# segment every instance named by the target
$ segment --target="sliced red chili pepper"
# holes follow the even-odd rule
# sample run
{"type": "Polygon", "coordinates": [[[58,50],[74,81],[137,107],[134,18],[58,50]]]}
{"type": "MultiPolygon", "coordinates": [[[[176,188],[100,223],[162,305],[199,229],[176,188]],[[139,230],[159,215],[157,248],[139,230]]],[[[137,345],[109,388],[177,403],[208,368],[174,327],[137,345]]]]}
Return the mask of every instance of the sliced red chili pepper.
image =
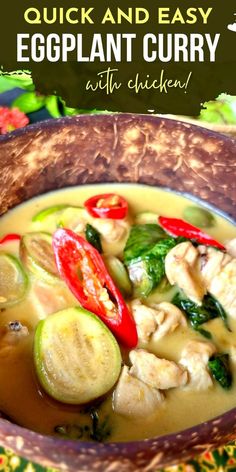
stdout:
{"type": "Polygon", "coordinates": [[[116,194],[109,193],[107,194],[95,195],[87,200],[84,205],[86,209],[90,215],[96,218],[124,219],[128,212],[128,204],[126,200],[122,197],[116,194]]]}
{"type": "Polygon", "coordinates": [[[225,250],[225,248],[222,244],[215,240],[209,235],[203,232],[198,228],[181,219],[164,217],[160,216],[158,220],[163,229],[167,231],[170,235],[175,236],[182,236],[194,240],[198,243],[215,247],[222,250],[225,250]]]}
{"type": "Polygon", "coordinates": [[[17,234],[11,233],[6,235],[0,239],[0,244],[2,244],[13,241],[19,241],[21,238],[21,236],[17,234]]]}
{"type": "Polygon", "coordinates": [[[67,229],[58,229],[53,236],[53,246],[57,267],[61,277],[84,308],[98,315],[120,341],[120,342],[131,349],[137,345],[137,332],[135,323],[129,310],[122,296],[108,273],[102,258],[98,251],[82,237],[67,229]]]}

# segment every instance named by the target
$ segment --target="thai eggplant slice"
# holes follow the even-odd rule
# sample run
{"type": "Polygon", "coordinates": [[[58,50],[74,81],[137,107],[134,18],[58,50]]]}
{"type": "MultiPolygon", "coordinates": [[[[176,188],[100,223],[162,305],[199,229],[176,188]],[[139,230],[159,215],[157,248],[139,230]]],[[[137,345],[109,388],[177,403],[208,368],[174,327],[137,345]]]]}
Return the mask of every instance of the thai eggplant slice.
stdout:
{"type": "Polygon", "coordinates": [[[121,356],[119,347],[113,335],[105,325],[97,316],[81,307],[65,309],[48,316],[45,320],[39,322],[36,330],[34,342],[34,358],[38,379],[45,391],[53,398],[64,403],[73,404],[83,404],[100,397],[108,392],[115,384],[119,376],[121,368],[121,356]]]}
{"type": "Polygon", "coordinates": [[[61,205],[56,205],[48,207],[36,213],[32,219],[33,223],[39,223],[42,225],[42,229],[55,231],[59,227],[65,227],[69,228],[74,229],[80,224],[81,218],[85,217],[85,210],[83,207],[67,205],[68,204],[59,204],[61,205]]]}
{"type": "Polygon", "coordinates": [[[20,244],[20,257],[23,263],[27,270],[37,276],[37,277],[52,283],[58,280],[58,273],[57,268],[55,262],[54,255],[52,247],[52,237],[50,234],[43,232],[31,232],[33,233],[28,233],[22,236],[20,244]]]}
{"type": "Polygon", "coordinates": [[[150,211],[144,211],[136,214],[135,219],[135,224],[139,225],[148,224],[156,224],[158,220],[158,214],[150,211]]]}
{"type": "Polygon", "coordinates": [[[26,274],[19,260],[14,256],[10,254],[6,253],[0,253],[0,309],[5,308],[20,302],[25,296],[27,291],[28,285],[28,279],[26,274]]]}
{"type": "Polygon", "coordinates": [[[105,264],[110,275],[124,297],[130,297],[132,294],[132,285],[130,280],[126,269],[124,265],[120,260],[120,259],[114,256],[109,255],[105,255],[104,258],[105,264]]]}

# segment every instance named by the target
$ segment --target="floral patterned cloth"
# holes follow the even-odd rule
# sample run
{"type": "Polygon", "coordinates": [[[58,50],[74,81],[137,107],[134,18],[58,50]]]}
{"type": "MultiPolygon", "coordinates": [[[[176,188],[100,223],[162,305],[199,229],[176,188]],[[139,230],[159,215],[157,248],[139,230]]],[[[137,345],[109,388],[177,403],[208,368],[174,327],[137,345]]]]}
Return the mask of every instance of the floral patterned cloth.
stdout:
{"type": "MultiPolygon", "coordinates": [[[[181,464],[156,471],[159,472],[229,472],[236,472],[236,445],[232,444],[218,449],[212,452],[206,452],[200,456],[183,464],[181,464]]],[[[46,469],[39,465],[35,464],[17,456],[10,450],[6,450],[0,447],[0,471],[7,472],[58,472],[54,469],[50,468],[46,469]]]]}

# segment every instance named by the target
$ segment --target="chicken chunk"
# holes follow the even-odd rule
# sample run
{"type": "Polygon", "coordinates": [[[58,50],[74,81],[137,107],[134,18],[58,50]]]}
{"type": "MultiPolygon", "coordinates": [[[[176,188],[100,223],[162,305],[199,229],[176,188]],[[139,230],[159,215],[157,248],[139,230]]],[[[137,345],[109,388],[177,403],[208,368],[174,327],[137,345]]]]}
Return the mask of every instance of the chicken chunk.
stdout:
{"type": "Polygon", "coordinates": [[[171,249],[167,255],[165,261],[165,269],[166,275],[171,285],[178,285],[178,287],[182,289],[186,296],[194,302],[200,304],[206,292],[206,289],[202,280],[200,270],[200,259],[198,250],[193,246],[191,242],[183,242],[171,249]]]}
{"type": "Polygon", "coordinates": [[[149,342],[151,336],[155,331],[157,327],[157,323],[155,318],[156,314],[156,310],[147,306],[143,304],[138,300],[133,300],[130,305],[133,316],[136,324],[139,342],[145,343],[149,342]]]}
{"type": "Polygon", "coordinates": [[[223,307],[229,316],[236,319],[236,258],[232,258],[230,255],[209,247],[200,249],[201,253],[201,271],[204,282],[207,289],[219,302],[223,307]]]}
{"type": "Polygon", "coordinates": [[[189,341],[184,349],[183,349],[180,361],[181,365],[188,370],[190,380],[185,389],[198,390],[206,390],[211,387],[212,387],[213,383],[212,379],[207,367],[209,359],[216,351],[215,347],[212,343],[199,341],[189,341]]]}
{"type": "Polygon", "coordinates": [[[187,371],[181,367],[176,364],[175,362],[164,359],[159,358],[153,354],[141,349],[132,350],[129,355],[132,366],[130,369],[130,374],[135,377],[142,381],[151,387],[162,390],[181,386],[185,385],[188,379],[187,371]]]}
{"type": "Polygon", "coordinates": [[[232,345],[230,346],[229,347],[230,361],[231,361],[235,368],[236,362],[236,345],[232,345]]]}
{"type": "Polygon", "coordinates": [[[226,249],[228,254],[233,257],[236,258],[236,238],[233,239],[228,241],[225,245],[226,249]]]}
{"type": "Polygon", "coordinates": [[[139,342],[146,343],[150,341],[151,337],[156,340],[160,339],[167,334],[172,332],[180,326],[186,326],[187,324],[185,317],[182,313],[176,306],[172,304],[167,302],[163,302],[159,304],[153,305],[153,307],[150,307],[143,304],[138,300],[133,300],[131,303],[131,309],[137,328],[139,342]]]}
{"type": "Polygon", "coordinates": [[[181,310],[171,303],[167,302],[161,302],[155,306],[156,313],[155,318],[157,324],[157,328],[153,334],[153,339],[158,340],[167,334],[172,332],[176,330],[179,326],[186,327],[187,325],[187,321],[184,315],[181,310]]]}
{"type": "Polygon", "coordinates": [[[78,302],[70,291],[63,283],[59,283],[54,285],[52,291],[52,286],[46,284],[46,283],[36,280],[32,285],[30,296],[30,302],[36,312],[39,319],[44,319],[47,315],[52,313],[63,309],[69,306],[73,306],[78,305],[78,302]]]}
{"type": "Polygon", "coordinates": [[[128,233],[129,227],[129,222],[126,220],[120,220],[101,218],[92,218],[89,222],[98,230],[104,240],[108,243],[114,243],[119,241],[125,237],[128,233]]]}
{"type": "Polygon", "coordinates": [[[107,218],[95,218],[90,215],[85,209],[83,213],[81,211],[79,219],[76,220],[76,224],[73,229],[77,233],[83,235],[85,231],[87,223],[91,224],[95,228],[98,230],[104,240],[109,243],[116,242],[120,241],[128,232],[129,228],[129,223],[127,219],[120,220],[107,218]]]}
{"type": "Polygon", "coordinates": [[[158,390],[151,387],[130,374],[127,366],[123,366],[121,374],[118,383],[113,393],[113,409],[116,413],[127,416],[134,417],[146,417],[154,413],[160,406],[164,397],[158,390]]]}

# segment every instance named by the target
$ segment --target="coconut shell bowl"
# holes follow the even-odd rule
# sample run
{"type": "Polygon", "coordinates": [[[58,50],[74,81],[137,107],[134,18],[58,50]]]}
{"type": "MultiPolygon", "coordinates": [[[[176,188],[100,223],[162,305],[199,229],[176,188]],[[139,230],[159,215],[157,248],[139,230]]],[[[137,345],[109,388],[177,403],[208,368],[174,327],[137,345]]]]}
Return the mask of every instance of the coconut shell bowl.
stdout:
{"type": "MultiPolygon", "coordinates": [[[[106,182],[126,182],[139,183],[168,188],[178,192],[190,194],[212,205],[231,218],[236,219],[236,140],[194,125],[164,118],[139,115],[112,114],[70,117],[42,122],[14,132],[0,138],[0,215],[16,205],[33,197],[51,190],[70,186],[106,182]]],[[[205,450],[217,447],[236,438],[236,407],[218,417],[184,431],[166,436],[135,442],[102,444],[79,442],[41,435],[14,424],[2,415],[0,422],[0,444],[6,448],[10,448],[20,455],[43,465],[70,471],[105,472],[153,472],[162,467],[188,459],[205,450]]]]}

